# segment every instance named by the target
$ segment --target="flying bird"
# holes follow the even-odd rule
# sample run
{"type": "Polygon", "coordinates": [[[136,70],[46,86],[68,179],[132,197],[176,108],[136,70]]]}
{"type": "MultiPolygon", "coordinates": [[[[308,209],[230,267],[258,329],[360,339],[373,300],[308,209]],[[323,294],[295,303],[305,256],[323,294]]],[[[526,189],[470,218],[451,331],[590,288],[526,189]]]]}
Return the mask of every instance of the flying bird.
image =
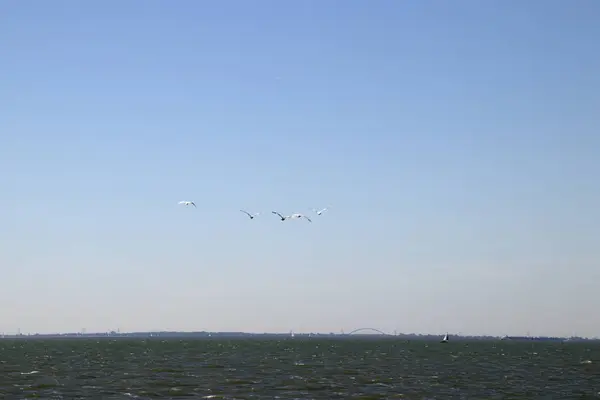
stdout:
{"type": "Polygon", "coordinates": [[[324,208],[320,210],[318,210],[313,208],[312,210],[318,215],[320,216],[324,212],[328,210],[328,208],[324,208]]]}
{"type": "Polygon", "coordinates": [[[181,201],[177,204],[182,204],[186,206],[192,205],[192,206],[196,207],[195,203],[192,201],[181,201]]]}
{"type": "Polygon", "coordinates": [[[308,217],[304,215],[299,213],[294,213],[296,214],[293,214],[288,218],[293,219],[297,219],[304,218],[310,222],[312,223],[312,220],[308,217]]]}
{"type": "Polygon", "coordinates": [[[253,219],[261,213],[256,212],[258,213],[251,214],[248,212],[244,210],[239,210],[242,212],[246,214],[251,219],[253,219]]]}
{"type": "Polygon", "coordinates": [[[272,211],[272,214],[276,214],[275,215],[279,216],[281,221],[284,221],[290,217],[288,216],[284,216],[278,212],[274,211],[272,211]]]}

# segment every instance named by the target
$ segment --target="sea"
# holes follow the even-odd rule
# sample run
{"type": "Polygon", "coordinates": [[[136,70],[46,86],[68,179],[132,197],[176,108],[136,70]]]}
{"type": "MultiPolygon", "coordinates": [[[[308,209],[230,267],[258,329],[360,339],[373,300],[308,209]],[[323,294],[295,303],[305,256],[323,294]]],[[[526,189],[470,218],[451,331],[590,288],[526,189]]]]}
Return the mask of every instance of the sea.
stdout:
{"type": "Polygon", "coordinates": [[[0,339],[0,399],[7,399],[233,399],[562,399],[600,399],[600,344],[596,342],[572,342],[460,341],[445,343],[433,341],[382,339],[320,339],[297,338],[261,339],[118,339],[102,338],[66,339],[0,339]]]}

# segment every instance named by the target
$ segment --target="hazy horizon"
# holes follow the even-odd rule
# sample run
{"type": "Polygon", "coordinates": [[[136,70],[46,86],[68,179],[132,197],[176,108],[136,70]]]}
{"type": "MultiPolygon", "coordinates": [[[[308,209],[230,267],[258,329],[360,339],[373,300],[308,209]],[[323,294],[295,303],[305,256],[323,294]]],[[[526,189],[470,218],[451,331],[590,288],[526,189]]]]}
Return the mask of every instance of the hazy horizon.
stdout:
{"type": "Polygon", "coordinates": [[[600,3],[588,0],[573,5],[556,0],[494,1],[317,2],[283,3],[271,0],[214,2],[106,1],[100,3],[59,0],[51,2],[3,2],[0,29],[1,76],[0,161],[4,194],[0,199],[0,267],[0,331],[46,332],[167,329],[171,330],[336,332],[367,326],[386,331],[508,335],[597,336],[600,332],[599,297],[600,139],[597,112],[600,108],[600,53],[593,51],[600,33],[600,3]],[[313,219],[281,222],[270,211],[310,213],[312,208],[330,207],[329,211],[313,219]],[[251,221],[239,209],[263,213],[251,221]],[[180,200],[193,200],[198,208],[177,205],[180,200]]]}
{"type": "Polygon", "coordinates": [[[296,335],[318,335],[327,336],[331,335],[344,336],[416,336],[441,337],[445,335],[463,337],[517,337],[564,337],[562,338],[576,337],[584,339],[600,339],[600,336],[581,336],[576,334],[565,336],[537,335],[532,335],[528,333],[524,335],[513,335],[509,333],[501,335],[487,334],[473,334],[462,332],[447,332],[439,333],[417,332],[403,332],[399,331],[387,332],[382,331],[375,328],[360,328],[347,331],[341,330],[337,332],[311,331],[295,331],[291,330],[287,331],[225,331],[197,330],[189,331],[162,329],[157,329],[134,331],[123,331],[110,329],[102,331],[88,331],[84,328],[79,331],[48,332],[44,333],[38,332],[0,332],[0,334],[5,336],[55,335],[96,335],[100,334],[121,335],[156,333],[177,334],[214,334],[267,335],[288,335],[292,332],[296,335]]]}

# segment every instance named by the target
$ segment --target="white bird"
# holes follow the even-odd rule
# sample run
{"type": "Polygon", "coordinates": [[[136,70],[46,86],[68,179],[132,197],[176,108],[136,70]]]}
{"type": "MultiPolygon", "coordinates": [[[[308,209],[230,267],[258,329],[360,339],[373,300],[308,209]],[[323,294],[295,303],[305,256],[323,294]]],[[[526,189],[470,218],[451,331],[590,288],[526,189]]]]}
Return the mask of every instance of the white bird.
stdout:
{"type": "Polygon", "coordinates": [[[256,212],[258,213],[251,214],[248,212],[244,210],[239,210],[242,212],[246,214],[251,219],[253,219],[261,213],[256,212]]]}
{"type": "Polygon", "coordinates": [[[288,218],[293,219],[297,219],[304,218],[310,222],[312,222],[312,220],[308,217],[304,215],[299,213],[294,213],[296,214],[293,214],[288,218]]]}
{"type": "Polygon", "coordinates": [[[314,209],[315,208],[311,209],[318,215],[322,215],[322,213],[328,210],[328,208],[324,208],[320,210],[314,209]]]}
{"type": "Polygon", "coordinates": [[[182,204],[186,206],[192,205],[192,206],[196,207],[195,203],[192,201],[181,201],[177,204],[182,204]]]}
{"type": "Polygon", "coordinates": [[[287,219],[291,217],[287,216],[284,216],[278,212],[274,211],[272,211],[272,214],[274,214],[278,216],[279,216],[281,221],[285,221],[287,219]]]}

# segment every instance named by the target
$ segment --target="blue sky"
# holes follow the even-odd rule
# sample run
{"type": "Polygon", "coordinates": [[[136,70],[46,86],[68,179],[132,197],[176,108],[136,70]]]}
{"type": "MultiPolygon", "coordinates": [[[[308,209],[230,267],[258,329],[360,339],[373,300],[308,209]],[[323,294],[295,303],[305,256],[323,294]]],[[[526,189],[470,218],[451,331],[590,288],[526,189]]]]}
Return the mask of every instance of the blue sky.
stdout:
{"type": "Polygon", "coordinates": [[[599,335],[598,305],[600,214],[600,138],[597,112],[600,108],[600,54],[595,50],[600,32],[600,3],[583,0],[574,5],[561,1],[410,1],[198,2],[132,1],[58,2],[6,1],[0,7],[0,107],[1,229],[0,330],[31,332],[166,329],[325,332],[370,327],[388,331],[441,333],[599,335]],[[330,212],[307,221],[278,221],[269,211],[309,213],[311,207],[331,206],[330,212]],[[237,210],[241,208],[264,213],[252,222],[237,210]],[[177,206],[179,200],[195,200],[198,210],[177,206]]]}

